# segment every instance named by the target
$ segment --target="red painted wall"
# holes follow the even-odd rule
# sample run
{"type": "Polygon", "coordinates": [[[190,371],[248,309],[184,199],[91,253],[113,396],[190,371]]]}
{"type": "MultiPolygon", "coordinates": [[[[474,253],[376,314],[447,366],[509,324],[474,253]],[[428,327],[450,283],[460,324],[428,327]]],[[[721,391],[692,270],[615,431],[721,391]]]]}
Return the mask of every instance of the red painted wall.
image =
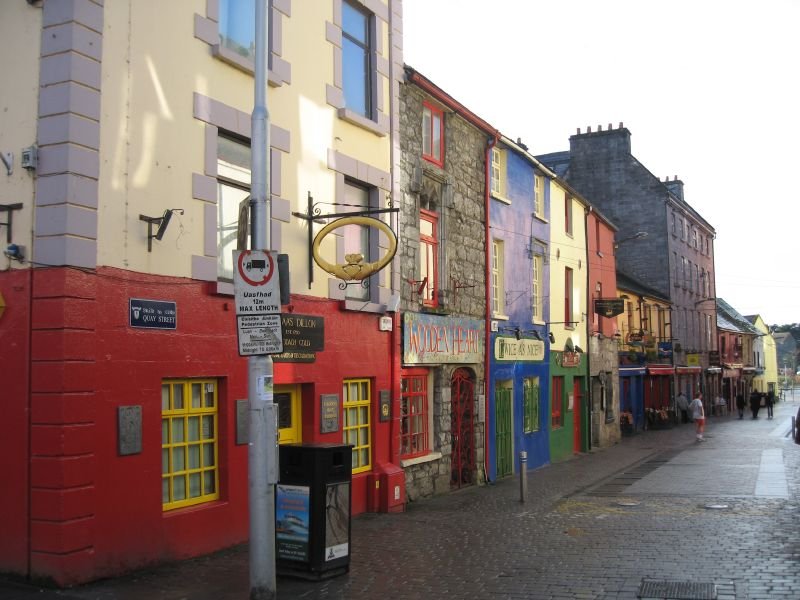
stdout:
{"type": "MultiPolygon", "coordinates": [[[[208,283],[100,268],[96,274],[70,269],[37,270],[33,321],[32,430],[33,467],[31,573],[66,584],[112,575],[152,563],[206,553],[247,540],[247,445],[236,445],[235,400],[247,398],[247,359],[238,356],[233,298],[211,294],[208,283]],[[220,501],[163,513],[161,503],[161,381],[166,378],[214,377],[219,379],[219,429],[220,501]],[[129,327],[129,298],[177,302],[177,330],[156,330],[129,327]],[[117,414],[120,406],[141,405],[143,420],[142,453],[129,456],[118,456],[117,414]]],[[[371,378],[373,466],[390,461],[390,422],[378,422],[378,390],[390,390],[389,356],[392,332],[378,332],[379,315],[341,311],[339,302],[295,296],[290,311],[325,317],[325,349],[313,364],[275,363],[275,384],[302,384],[303,442],[342,442],[342,432],[320,435],[319,394],[341,394],[344,378],[371,378]]],[[[353,514],[374,508],[367,495],[368,472],[353,477],[353,514]]],[[[20,425],[15,445],[24,446],[26,427],[20,425]]],[[[24,506],[12,508],[19,522],[24,522],[24,506]]],[[[17,408],[18,420],[24,425],[23,410],[17,408]]],[[[15,404],[24,403],[23,387],[15,404]]]]}
{"type": "Polygon", "coordinates": [[[30,281],[31,273],[27,270],[11,270],[0,273],[0,289],[6,305],[0,320],[0,394],[4,434],[0,435],[0,471],[3,475],[3,491],[0,496],[0,571],[25,572],[27,568],[28,552],[29,470],[29,360],[30,281]]]}
{"type": "MultiPolygon", "coordinates": [[[[601,296],[605,298],[616,298],[616,267],[614,251],[614,230],[594,212],[589,212],[587,219],[587,232],[589,272],[589,296],[592,301],[601,296]],[[601,292],[597,292],[597,283],[601,283],[601,292]]],[[[591,333],[601,333],[609,338],[616,333],[617,318],[604,318],[595,313],[593,303],[588,307],[592,313],[592,320],[591,333]]]]}

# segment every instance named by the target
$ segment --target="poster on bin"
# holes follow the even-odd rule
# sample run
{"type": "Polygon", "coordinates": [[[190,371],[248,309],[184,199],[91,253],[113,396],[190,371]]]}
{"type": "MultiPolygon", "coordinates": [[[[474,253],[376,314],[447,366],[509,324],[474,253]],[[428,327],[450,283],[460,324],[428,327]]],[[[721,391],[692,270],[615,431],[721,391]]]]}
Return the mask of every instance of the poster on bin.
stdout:
{"type": "Polygon", "coordinates": [[[278,484],[276,498],[276,522],[275,526],[276,536],[276,558],[307,562],[309,558],[309,533],[310,523],[309,504],[310,488],[306,486],[299,486],[278,484]]]}
{"type": "Polygon", "coordinates": [[[347,556],[349,552],[350,489],[350,482],[344,482],[336,484],[328,484],[326,491],[326,526],[325,549],[325,560],[328,561],[347,556]]]}

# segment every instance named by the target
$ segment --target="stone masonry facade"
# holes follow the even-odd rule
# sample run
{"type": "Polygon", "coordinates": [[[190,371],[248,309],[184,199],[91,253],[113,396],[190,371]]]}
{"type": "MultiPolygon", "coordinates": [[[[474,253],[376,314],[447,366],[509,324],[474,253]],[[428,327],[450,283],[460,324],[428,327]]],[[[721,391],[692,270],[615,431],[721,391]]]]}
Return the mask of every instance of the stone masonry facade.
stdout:
{"type": "MultiPolygon", "coordinates": [[[[401,173],[400,223],[401,233],[397,256],[400,266],[401,292],[401,310],[484,320],[485,315],[485,242],[484,184],[486,135],[454,113],[444,110],[444,169],[422,158],[422,125],[423,103],[429,96],[412,82],[401,85],[400,104],[401,173]],[[421,208],[437,213],[439,250],[438,271],[439,306],[433,308],[423,307],[415,283],[420,281],[419,228],[421,208]]],[[[475,483],[483,480],[484,438],[483,415],[479,413],[479,401],[485,376],[483,364],[429,365],[433,372],[432,409],[433,445],[430,456],[404,464],[407,496],[410,501],[446,492],[451,489],[451,458],[452,454],[450,381],[454,371],[459,367],[468,368],[475,380],[475,404],[473,408],[473,422],[475,457],[475,483]]]]}

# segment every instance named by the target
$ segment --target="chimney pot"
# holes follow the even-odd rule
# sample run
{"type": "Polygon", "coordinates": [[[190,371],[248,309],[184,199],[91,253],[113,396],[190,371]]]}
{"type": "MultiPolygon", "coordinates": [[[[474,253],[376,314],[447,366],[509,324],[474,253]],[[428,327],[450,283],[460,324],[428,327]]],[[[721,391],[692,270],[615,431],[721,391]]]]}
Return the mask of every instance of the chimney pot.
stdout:
{"type": "Polygon", "coordinates": [[[601,131],[602,131],[602,125],[600,124],[598,124],[598,132],[601,131]]]}
{"type": "Polygon", "coordinates": [[[579,126],[577,129],[577,135],[580,135],[581,133],[581,129],[579,126]]]}
{"type": "Polygon", "coordinates": [[[622,129],[623,127],[623,122],[619,122],[619,129],[622,129]]]}
{"type": "Polygon", "coordinates": [[[587,126],[587,133],[591,133],[591,126],[587,126]]]}

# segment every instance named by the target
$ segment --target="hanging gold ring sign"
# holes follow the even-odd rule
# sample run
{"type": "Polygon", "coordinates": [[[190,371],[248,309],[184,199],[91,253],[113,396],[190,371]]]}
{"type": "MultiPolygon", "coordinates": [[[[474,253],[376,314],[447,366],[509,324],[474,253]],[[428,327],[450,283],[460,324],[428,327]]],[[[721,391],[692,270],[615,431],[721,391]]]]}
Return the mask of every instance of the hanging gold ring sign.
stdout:
{"type": "Polygon", "coordinates": [[[340,218],[324,226],[316,235],[312,247],[312,255],[315,262],[325,271],[343,280],[362,280],[384,268],[393,258],[397,249],[397,238],[389,226],[380,220],[371,217],[361,216],[353,216],[340,218]],[[319,247],[323,239],[334,230],[347,225],[360,225],[376,228],[386,234],[389,241],[389,247],[383,257],[376,261],[367,263],[363,262],[363,254],[346,254],[344,264],[332,264],[323,259],[319,253],[319,247]]]}

